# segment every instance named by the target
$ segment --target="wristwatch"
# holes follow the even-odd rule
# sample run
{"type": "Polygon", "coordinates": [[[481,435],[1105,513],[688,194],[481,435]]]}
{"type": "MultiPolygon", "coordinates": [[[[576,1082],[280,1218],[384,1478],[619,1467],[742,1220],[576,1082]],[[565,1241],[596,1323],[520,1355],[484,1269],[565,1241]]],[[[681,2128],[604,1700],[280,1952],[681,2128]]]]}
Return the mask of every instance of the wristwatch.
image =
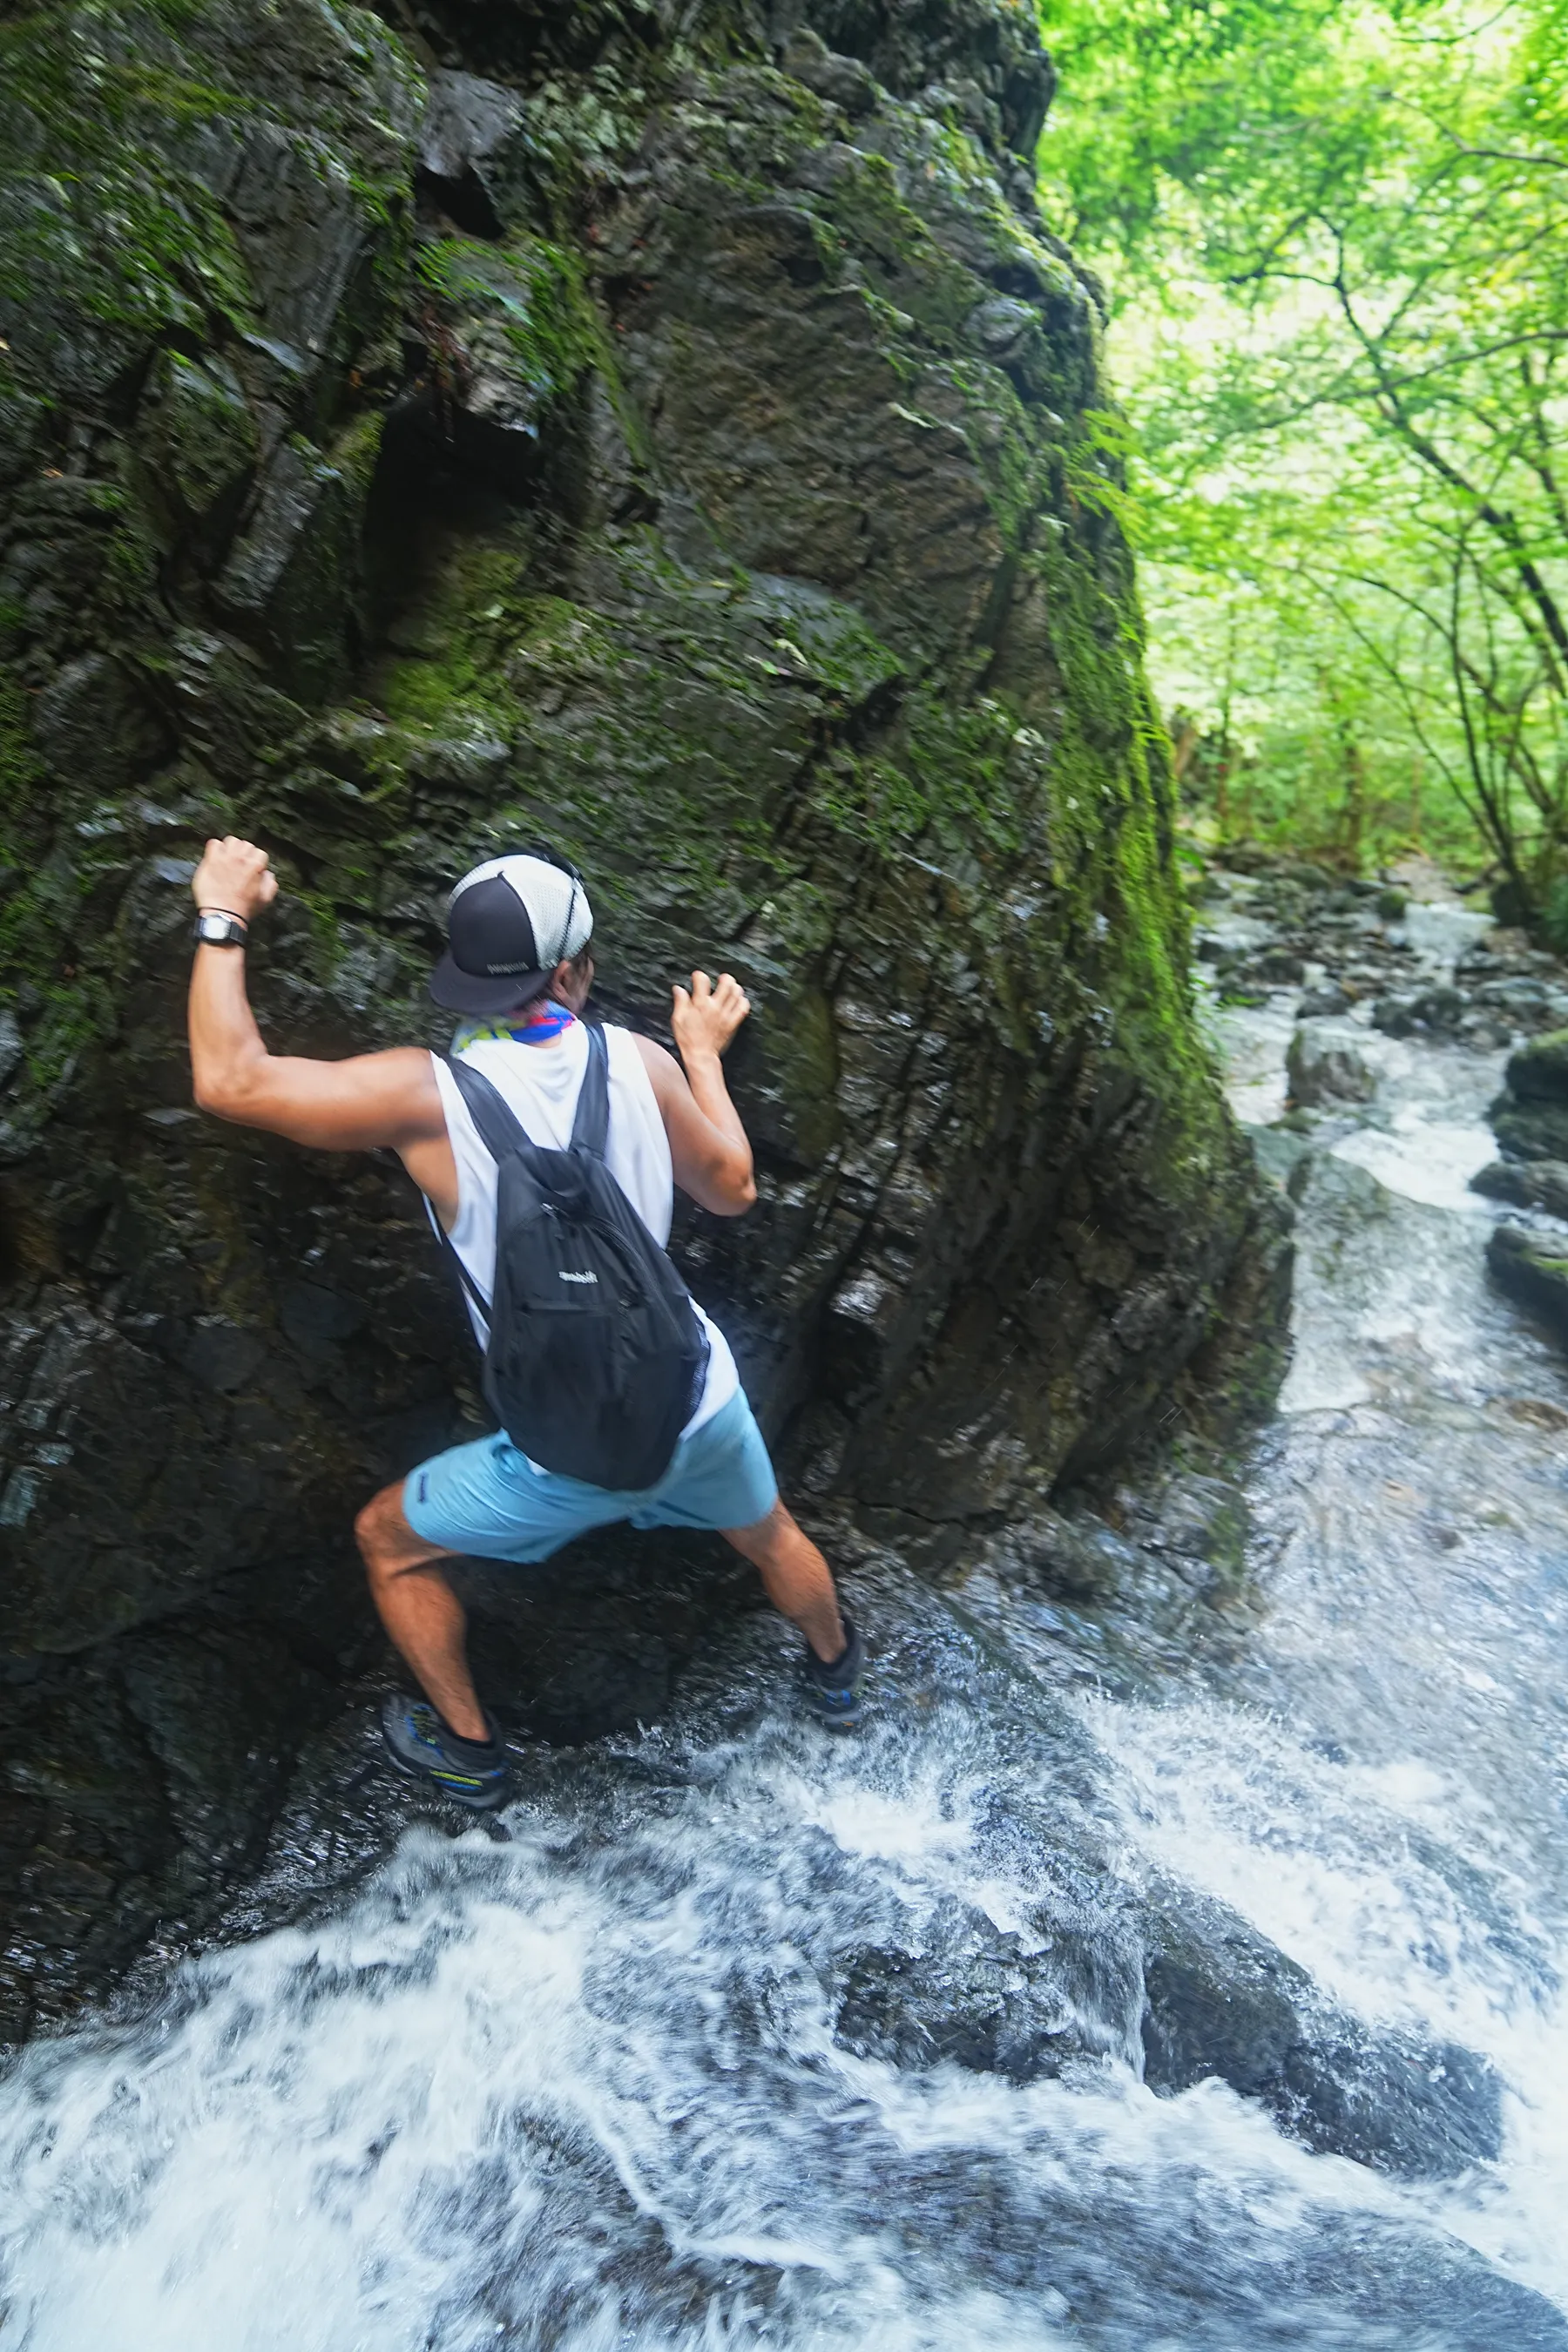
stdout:
{"type": "Polygon", "coordinates": [[[204,909],[197,913],[194,927],[193,936],[195,942],[226,947],[239,947],[245,944],[247,934],[247,924],[227,911],[219,909],[204,909]]]}

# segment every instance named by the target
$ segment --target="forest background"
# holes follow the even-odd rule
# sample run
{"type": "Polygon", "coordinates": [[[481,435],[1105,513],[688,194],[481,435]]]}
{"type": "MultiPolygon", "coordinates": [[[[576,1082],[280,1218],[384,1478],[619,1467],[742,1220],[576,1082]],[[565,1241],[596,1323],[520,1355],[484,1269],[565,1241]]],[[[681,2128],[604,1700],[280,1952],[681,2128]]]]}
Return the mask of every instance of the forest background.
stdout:
{"type": "Polygon", "coordinates": [[[1045,0],[1042,20],[1062,79],[1041,152],[1044,209],[1101,276],[1110,310],[1110,354],[1125,411],[1102,416],[1108,489],[1141,551],[1152,670],[1168,714],[1184,796],[1219,837],[1279,843],[1357,868],[1420,848],[1493,887],[1497,910],[1568,950],[1568,458],[1563,446],[1568,325],[1568,0],[1045,0]]]}

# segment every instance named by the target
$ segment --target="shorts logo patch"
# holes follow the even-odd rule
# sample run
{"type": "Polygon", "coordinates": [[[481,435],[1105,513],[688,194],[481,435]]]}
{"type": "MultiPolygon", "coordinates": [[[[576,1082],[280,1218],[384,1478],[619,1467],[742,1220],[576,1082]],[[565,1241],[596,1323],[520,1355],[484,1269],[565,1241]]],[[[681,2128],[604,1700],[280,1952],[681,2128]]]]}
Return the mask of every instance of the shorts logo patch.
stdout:
{"type": "Polygon", "coordinates": [[[417,1497],[420,1504],[425,1504],[427,1500],[427,1475],[422,1472],[419,1477],[417,1497]]]}
{"type": "Polygon", "coordinates": [[[596,1285],[598,1277],[593,1271],[563,1271],[559,1272],[559,1278],[567,1283],[584,1285],[596,1285]]]}

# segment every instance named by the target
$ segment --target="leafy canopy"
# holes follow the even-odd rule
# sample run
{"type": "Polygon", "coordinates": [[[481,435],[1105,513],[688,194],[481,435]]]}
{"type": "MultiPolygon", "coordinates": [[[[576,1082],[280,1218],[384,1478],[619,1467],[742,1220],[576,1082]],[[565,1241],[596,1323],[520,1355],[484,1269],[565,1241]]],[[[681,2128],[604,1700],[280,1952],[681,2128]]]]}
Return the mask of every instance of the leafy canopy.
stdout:
{"type": "Polygon", "coordinates": [[[1063,87],[1041,149],[1043,201],[1109,282],[1112,353],[1141,448],[1138,504],[1155,671],[1175,703],[1178,759],[1189,741],[1225,824],[1276,824],[1359,856],[1368,839],[1474,825],[1523,912],[1568,924],[1568,493],[1562,450],[1568,317],[1568,4],[1554,0],[1047,0],[1046,25],[1063,87]]]}

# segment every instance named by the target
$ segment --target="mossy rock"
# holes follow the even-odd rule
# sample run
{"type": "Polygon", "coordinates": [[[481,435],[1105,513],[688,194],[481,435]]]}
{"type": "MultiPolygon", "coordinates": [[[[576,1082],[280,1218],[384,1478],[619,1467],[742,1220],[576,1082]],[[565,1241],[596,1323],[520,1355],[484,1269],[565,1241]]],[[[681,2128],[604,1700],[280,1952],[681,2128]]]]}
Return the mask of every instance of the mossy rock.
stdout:
{"type": "Polygon", "coordinates": [[[1568,1341],[1568,1248],[1540,1234],[1507,1225],[1497,1226],[1488,1244],[1487,1265],[1499,1286],[1545,1320],[1560,1337],[1568,1341]]]}
{"type": "Polygon", "coordinates": [[[1523,1102],[1568,1106],[1568,1030],[1561,1030],[1534,1038],[1511,1055],[1506,1068],[1507,1086],[1514,1097],[1523,1102]]]}
{"type": "Polygon", "coordinates": [[[1521,1100],[1510,1093],[1496,1098],[1488,1116],[1500,1150],[1507,1160],[1524,1161],[1568,1159],[1568,1103],[1539,1098],[1521,1100]]]}

